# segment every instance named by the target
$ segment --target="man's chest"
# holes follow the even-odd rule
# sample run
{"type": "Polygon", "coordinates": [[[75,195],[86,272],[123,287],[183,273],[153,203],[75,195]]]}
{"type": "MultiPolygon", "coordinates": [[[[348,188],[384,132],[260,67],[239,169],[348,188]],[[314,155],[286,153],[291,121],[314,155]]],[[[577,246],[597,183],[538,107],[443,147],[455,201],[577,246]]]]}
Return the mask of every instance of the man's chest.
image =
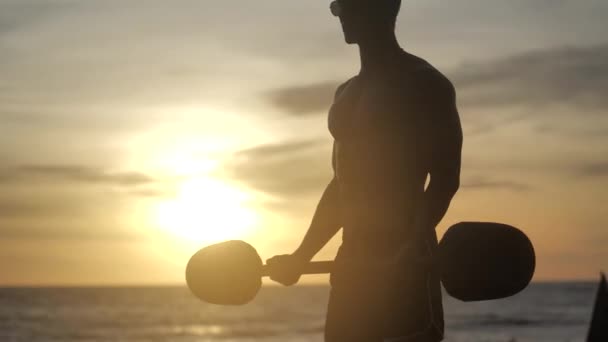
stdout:
{"type": "Polygon", "coordinates": [[[410,95],[406,88],[380,82],[368,82],[358,81],[356,78],[347,84],[343,91],[337,96],[328,114],[328,129],[336,141],[344,142],[357,140],[370,142],[375,141],[385,141],[390,142],[397,138],[411,137],[418,131],[423,129],[424,120],[414,103],[410,100],[410,95]]]}
{"type": "Polygon", "coordinates": [[[399,88],[383,84],[363,84],[349,83],[336,99],[329,112],[328,121],[329,130],[334,138],[334,159],[336,172],[340,177],[353,173],[359,173],[363,176],[375,172],[388,176],[393,172],[401,172],[404,165],[414,165],[413,161],[418,159],[419,155],[418,151],[423,151],[425,125],[422,115],[408,98],[408,94],[399,88]]]}

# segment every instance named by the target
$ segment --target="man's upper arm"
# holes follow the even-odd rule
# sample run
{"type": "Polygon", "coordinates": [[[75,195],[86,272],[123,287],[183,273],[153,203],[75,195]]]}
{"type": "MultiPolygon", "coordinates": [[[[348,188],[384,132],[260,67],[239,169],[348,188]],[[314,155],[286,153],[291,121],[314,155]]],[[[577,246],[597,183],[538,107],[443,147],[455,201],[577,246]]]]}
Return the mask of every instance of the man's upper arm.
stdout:
{"type": "Polygon", "coordinates": [[[431,182],[454,191],[458,190],[460,177],[461,159],[461,153],[463,141],[463,136],[461,124],[456,104],[456,95],[455,90],[451,82],[443,76],[434,77],[428,86],[426,96],[424,96],[427,100],[424,106],[428,109],[425,114],[428,118],[429,129],[430,147],[428,151],[430,154],[429,165],[431,177],[431,182]]]}
{"type": "Polygon", "coordinates": [[[334,175],[335,177],[336,173],[336,143],[334,140],[332,147],[332,152],[331,159],[332,167],[334,175]]]}
{"type": "MultiPolygon", "coordinates": [[[[336,150],[337,146],[335,141],[333,142],[331,160],[332,168],[334,172],[334,176],[335,175],[337,162],[336,161],[336,150]]],[[[334,95],[334,103],[337,99],[342,93],[348,84],[351,80],[348,80],[337,87],[337,88],[334,95]]]]}

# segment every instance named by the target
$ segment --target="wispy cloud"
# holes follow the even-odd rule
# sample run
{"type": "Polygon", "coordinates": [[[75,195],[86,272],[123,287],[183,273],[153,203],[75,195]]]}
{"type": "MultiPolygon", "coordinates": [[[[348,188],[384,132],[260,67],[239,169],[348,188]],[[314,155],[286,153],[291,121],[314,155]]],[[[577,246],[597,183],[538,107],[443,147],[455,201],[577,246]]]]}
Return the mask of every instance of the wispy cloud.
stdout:
{"type": "Polygon", "coordinates": [[[331,164],[331,146],[326,142],[311,140],[306,140],[259,146],[254,148],[241,151],[235,154],[233,159],[224,166],[227,174],[235,179],[244,182],[249,186],[261,191],[274,195],[286,200],[297,198],[321,191],[323,186],[327,184],[331,178],[332,173],[331,164]]]}
{"type": "Polygon", "coordinates": [[[94,193],[88,192],[79,187],[57,187],[53,188],[33,186],[27,189],[8,187],[3,187],[3,192],[0,196],[0,237],[5,238],[68,239],[131,239],[137,236],[120,217],[124,215],[125,203],[129,203],[129,198],[116,192],[101,191],[94,193]]]}
{"type": "Polygon", "coordinates": [[[157,198],[166,197],[174,184],[167,180],[163,180],[140,172],[110,171],[91,166],[79,165],[62,165],[42,164],[5,167],[0,169],[0,184],[3,190],[0,194],[0,237],[8,238],[67,239],[128,239],[141,238],[124,219],[125,212],[137,199],[144,200],[151,197],[157,198]]]}
{"type": "Polygon", "coordinates": [[[605,89],[608,89],[608,44],[586,47],[567,47],[536,50],[510,57],[485,62],[465,64],[449,73],[458,90],[460,103],[465,106],[479,106],[495,108],[499,106],[524,106],[533,107],[567,105],[574,106],[583,114],[597,114],[608,109],[608,99],[605,95],[605,89]]]}
{"type": "Polygon", "coordinates": [[[158,181],[151,176],[138,172],[113,172],[93,167],[77,165],[23,165],[21,166],[4,168],[0,169],[0,182],[6,183],[23,182],[46,182],[61,181],[77,183],[81,183],[111,185],[126,187],[141,186],[153,184],[158,181]]]}
{"type": "Polygon", "coordinates": [[[268,93],[267,96],[271,103],[280,109],[291,115],[299,116],[311,114],[318,114],[327,111],[332,102],[333,97],[337,87],[339,86],[339,82],[322,82],[313,84],[291,86],[274,90],[268,93]]]}
{"type": "Polygon", "coordinates": [[[461,188],[467,190],[474,190],[497,189],[504,189],[514,191],[529,191],[533,189],[533,187],[527,184],[519,182],[507,180],[493,179],[486,177],[469,177],[461,182],[461,188]]]}
{"type": "Polygon", "coordinates": [[[602,177],[608,176],[608,162],[604,161],[600,161],[598,162],[591,162],[581,166],[576,167],[574,172],[577,177],[587,178],[602,177]]]}
{"type": "Polygon", "coordinates": [[[5,219],[9,218],[46,217],[56,215],[60,213],[66,214],[74,209],[74,205],[66,203],[65,198],[61,201],[46,201],[42,204],[40,200],[36,201],[35,199],[24,200],[23,198],[0,198],[0,218],[5,219]]]}
{"type": "Polygon", "coordinates": [[[10,0],[4,0],[2,6],[2,10],[0,13],[0,35],[14,30],[20,28],[33,24],[42,20],[47,16],[59,12],[63,9],[69,7],[68,1],[62,1],[58,0],[50,1],[32,1],[10,0]]]}
{"type": "Polygon", "coordinates": [[[146,239],[140,234],[136,234],[132,231],[118,229],[115,227],[102,226],[97,223],[93,225],[89,224],[85,224],[83,219],[81,226],[60,226],[47,223],[3,224],[0,228],[0,237],[4,239],[33,239],[31,238],[46,240],[92,240],[97,241],[102,240],[112,240],[110,241],[125,240],[132,241],[146,239]]]}
{"type": "Polygon", "coordinates": [[[325,142],[318,140],[303,140],[299,141],[293,141],[281,143],[270,144],[262,145],[243,150],[237,151],[236,156],[240,156],[255,160],[259,159],[272,158],[277,156],[282,157],[305,152],[313,148],[317,148],[323,145],[325,142]]]}

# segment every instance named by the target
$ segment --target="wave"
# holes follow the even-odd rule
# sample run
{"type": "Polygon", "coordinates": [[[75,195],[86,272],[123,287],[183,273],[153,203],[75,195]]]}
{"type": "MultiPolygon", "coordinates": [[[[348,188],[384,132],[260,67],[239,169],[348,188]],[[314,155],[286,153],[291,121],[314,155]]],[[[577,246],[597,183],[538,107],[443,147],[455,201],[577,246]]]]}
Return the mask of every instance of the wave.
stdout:
{"type": "Polygon", "coordinates": [[[550,317],[550,316],[541,318],[531,317],[513,316],[490,314],[483,315],[471,315],[458,317],[451,320],[450,328],[459,329],[472,329],[481,327],[486,328],[490,327],[493,328],[502,327],[506,328],[529,327],[561,327],[586,325],[587,321],[581,317],[580,318],[564,317],[550,317]]]}

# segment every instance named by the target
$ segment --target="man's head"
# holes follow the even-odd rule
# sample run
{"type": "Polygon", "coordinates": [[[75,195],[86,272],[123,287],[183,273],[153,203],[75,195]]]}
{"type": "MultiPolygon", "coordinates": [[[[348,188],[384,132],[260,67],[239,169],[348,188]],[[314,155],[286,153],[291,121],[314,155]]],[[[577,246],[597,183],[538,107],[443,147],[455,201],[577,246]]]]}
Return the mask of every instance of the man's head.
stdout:
{"type": "Polygon", "coordinates": [[[401,5],[401,0],[336,0],[332,2],[330,7],[333,14],[339,18],[344,32],[346,42],[350,44],[356,44],[371,40],[376,39],[380,36],[393,33],[397,16],[401,5]]]}

